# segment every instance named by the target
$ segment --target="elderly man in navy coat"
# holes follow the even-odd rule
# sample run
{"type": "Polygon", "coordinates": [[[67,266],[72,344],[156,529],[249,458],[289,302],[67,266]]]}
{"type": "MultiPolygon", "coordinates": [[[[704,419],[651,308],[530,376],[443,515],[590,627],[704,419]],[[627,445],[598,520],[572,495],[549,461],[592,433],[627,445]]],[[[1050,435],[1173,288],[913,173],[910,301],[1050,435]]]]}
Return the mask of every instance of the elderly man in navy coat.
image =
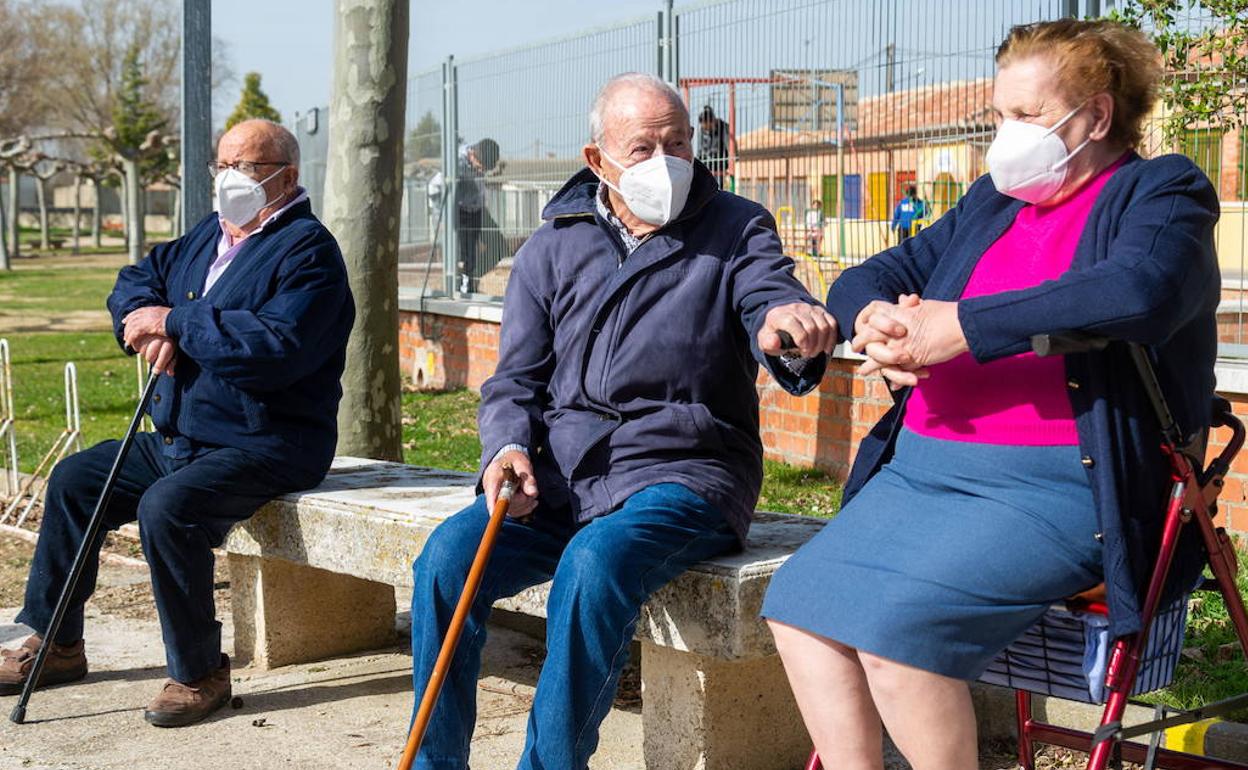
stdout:
{"type": "MultiPolygon", "coordinates": [[[[150,411],[156,432],[137,434],[106,512],[105,528],[112,529],[137,518],[161,624],[170,678],[145,711],[146,720],[157,726],[179,726],[199,720],[230,699],[229,659],[223,654],[213,599],[213,553],[231,527],[273,496],[317,485],[328,470],[336,442],[336,417],[347,338],[355,315],[344,264],[335,239],[312,214],[305,191],[297,185],[299,153],[295,138],[277,123],[256,120],[240,123],[221,138],[213,171],[218,209],[182,238],[156,247],[141,263],[122,269],[108,303],[121,347],[144,356],[161,374],[150,411]]],[[[119,443],[107,441],[61,461],[51,476],[41,533],[18,620],[36,631],[22,646],[0,657],[0,695],[17,693],[25,681],[119,443]]],[[[94,588],[97,559],[89,559],[71,606],[52,644],[40,685],[68,682],[85,676],[83,605],[94,588]]]]}
{"type": "Polygon", "coordinates": [[[582,770],[597,746],[599,725],[610,708],[642,604],[651,594],[691,565],[739,545],[746,535],[763,476],[755,378],[762,362],[785,388],[800,395],[818,385],[836,337],[835,322],[793,276],[793,263],[784,256],[772,217],[759,205],[719,190],[712,173],[693,160],[690,118],[677,92],[653,76],[628,73],[606,83],[593,106],[585,169],[569,180],[544,210],[544,223],[517,253],[505,298],[499,366],[482,389],[479,428],[484,450],[478,500],[435,530],[414,566],[412,647],[416,688],[423,690],[509,462],[521,479],[416,762],[422,769],[467,767],[485,622],[493,601],[553,578],[547,611],[547,655],[538,684],[520,769],[582,770]],[[798,352],[783,355],[780,331],[791,334],[798,352]]]}

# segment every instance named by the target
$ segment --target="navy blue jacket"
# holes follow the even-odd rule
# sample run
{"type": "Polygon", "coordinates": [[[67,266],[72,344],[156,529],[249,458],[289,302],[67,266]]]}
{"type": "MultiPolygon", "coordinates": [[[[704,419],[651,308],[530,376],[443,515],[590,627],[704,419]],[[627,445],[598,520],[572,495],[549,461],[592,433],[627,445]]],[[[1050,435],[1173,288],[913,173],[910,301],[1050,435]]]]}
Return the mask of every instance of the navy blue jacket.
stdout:
{"type": "MultiPolygon", "coordinates": [[[[1213,229],[1219,214],[1217,196],[1206,176],[1187,158],[1172,154],[1146,161],[1133,154],[1103,187],[1084,227],[1070,270],[1059,278],[1028,288],[958,301],[958,315],[972,354],[980,363],[1028,351],[1032,335],[1080,330],[1147,345],[1172,412],[1187,435],[1209,427],[1217,343],[1215,311],[1220,297],[1220,276],[1213,244],[1213,229]]],[[[1160,451],[1161,432],[1124,345],[1099,353],[1066,355],[1069,395],[1099,519],[1112,634],[1121,635],[1138,630],[1142,592],[1156,556],[1169,481],[1168,467],[1160,451]]],[[[976,263],[991,244],[1004,233],[1023,204],[996,191],[988,175],[978,180],[956,207],[913,238],[845,272],[829,291],[828,305],[843,331],[851,330],[859,311],[873,299],[895,302],[899,293],[917,293],[928,299],[958,300],[976,263]]],[[[848,501],[890,457],[908,393],[907,389],[861,445],[843,497],[848,501]]],[[[1174,585],[1191,584],[1201,563],[1198,533],[1188,532],[1172,573],[1174,585]]],[[[1026,554],[1019,554],[1021,569],[1026,569],[1026,554]]]]}
{"type": "Polygon", "coordinates": [[[179,347],[174,378],[161,378],[150,411],[156,430],[165,436],[169,456],[188,458],[197,446],[224,446],[252,451],[296,468],[323,475],[332,460],[337,439],[336,420],[347,339],[354,319],[354,306],[341,253],[331,233],[312,215],[309,203],[302,202],[246,240],[230,266],[204,297],[205,280],[221,231],[216,213],[205,218],[183,237],[158,246],[139,264],[122,268],[108,302],[117,338],[124,348],[122,318],[138,307],[160,305],[173,307],[166,319],[166,331],[179,347]]]}
{"type": "Polygon", "coordinates": [[[824,355],[810,361],[799,378],[757,348],[756,335],[771,307],[796,302],[817,303],[793,276],[793,262],[784,256],[772,217],[759,205],[720,190],[706,168],[697,162],[693,188],[682,214],[626,255],[618,233],[596,213],[597,178],[587,168],[573,177],[544,209],[546,221],[516,254],[505,298],[498,368],[482,388],[479,426],[483,447],[482,469],[507,443],[530,447],[542,501],[556,509],[569,508],[580,522],[611,512],[638,490],[664,481],[683,484],[723,511],[740,538],[746,534],[761,485],[762,469],[756,382],[759,361],[792,393],[805,393],[817,385],[827,364],[824,355]]]}

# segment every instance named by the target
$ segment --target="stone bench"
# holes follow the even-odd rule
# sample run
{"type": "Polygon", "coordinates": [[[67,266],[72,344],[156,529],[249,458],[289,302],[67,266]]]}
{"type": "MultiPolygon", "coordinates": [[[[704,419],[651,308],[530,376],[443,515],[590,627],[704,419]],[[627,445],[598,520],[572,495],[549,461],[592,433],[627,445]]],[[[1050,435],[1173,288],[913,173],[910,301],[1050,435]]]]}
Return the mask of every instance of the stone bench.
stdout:
{"type": "MultiPolygon", "coordinates": [[[[376,461],[340,457],[324,482],[314,490],[276,499],[231,533],[225,545],[231,572],[236,658],[263,667],[285,665],[390,645],[394,642],[395,586],[411,586],[411,563],[437,525],[473,500],[473,476],[376,461]]],[[[810,745],[769,633],[758,614],[769,579],[788,556],[822,527],[819,520],[759,513],[746,550],[701,563],[658,592],[644,608],[636,631],[642,654],[644,756],[647,770],[786,770],[804,763],[810,745]]],[[[497,604],[505,609],[543,617],[548,583],[497,604]]]]}

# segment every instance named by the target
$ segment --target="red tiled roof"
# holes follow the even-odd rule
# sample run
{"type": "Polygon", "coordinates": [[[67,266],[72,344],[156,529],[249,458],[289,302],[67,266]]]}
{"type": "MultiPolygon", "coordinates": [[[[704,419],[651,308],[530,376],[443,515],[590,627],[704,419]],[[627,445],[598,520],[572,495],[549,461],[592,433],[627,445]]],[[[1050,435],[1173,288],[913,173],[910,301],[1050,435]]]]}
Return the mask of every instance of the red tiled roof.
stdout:
{"type": "MultiPolygon", "coordinates": [[[[971,129],[992,128],[990,105],[993,81],[990,77],[971,80],[953,81],[869,97],[861,101],[858,108],[858,126],[852,137],[856,141],[902,134],[920,135],[925,131],[961,127],[971,129]]],[[[746,150],[821,143],[834,140],[835,128],[820,130],[779,131],[765,126],[738,137],[738,149],[746,150]]]]}

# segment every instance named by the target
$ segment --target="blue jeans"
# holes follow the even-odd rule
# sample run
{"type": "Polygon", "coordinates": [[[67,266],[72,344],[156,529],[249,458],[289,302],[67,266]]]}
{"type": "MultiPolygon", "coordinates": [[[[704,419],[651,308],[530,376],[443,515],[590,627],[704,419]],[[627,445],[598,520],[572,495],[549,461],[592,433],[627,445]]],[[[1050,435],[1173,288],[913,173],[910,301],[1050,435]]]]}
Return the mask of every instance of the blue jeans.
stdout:
{"type": "MultiPolygon", "coordinates": [[[[572,524],[567,512],[539,508],[531,525],[507,518],[498,538],[415,765],[424,770],[463,770],[467,764],[476,715],[476,686],[491,604],[554,577],[547,605],[547,657],[540,673],[519,770],[583,770],[597,746],[599,726],[610,709],[642,604],[655,591],[694,564],[730,549],[738,542],[720,511],[680,484],[658,484],[633,495],[616,511],[582,526],[572,524]]],[[[412,631],[413,673],[417,699],[423,692],[489,517],[483,497],[437,527],[413,567],[412,631]]]]}
{"type": "MultiPolygon", "coordinates": [[[[65,645],[83,638],[83,606],[95,588],[99,552],[105,533],[137,519],[162,629],[170,678],[188,683],[214,672],[221,664],[221,624],[216,620],[213,596],[214,548],[220,546],[231,527],[275,496],[317,485],[321,474],[297,470],[250,452],[232,448],[199,448],[191,458],[175,460],[164,455],[162,439],[157,433],[139,433],[122,467],[99,534],[95,540],[55,641],[65,645]]],[[[67,457],[55,466],[50,478],[39,538],[26,587],[24,608],[16,619],[44,636],[120,443],[113,439],[67,457]]]]}

